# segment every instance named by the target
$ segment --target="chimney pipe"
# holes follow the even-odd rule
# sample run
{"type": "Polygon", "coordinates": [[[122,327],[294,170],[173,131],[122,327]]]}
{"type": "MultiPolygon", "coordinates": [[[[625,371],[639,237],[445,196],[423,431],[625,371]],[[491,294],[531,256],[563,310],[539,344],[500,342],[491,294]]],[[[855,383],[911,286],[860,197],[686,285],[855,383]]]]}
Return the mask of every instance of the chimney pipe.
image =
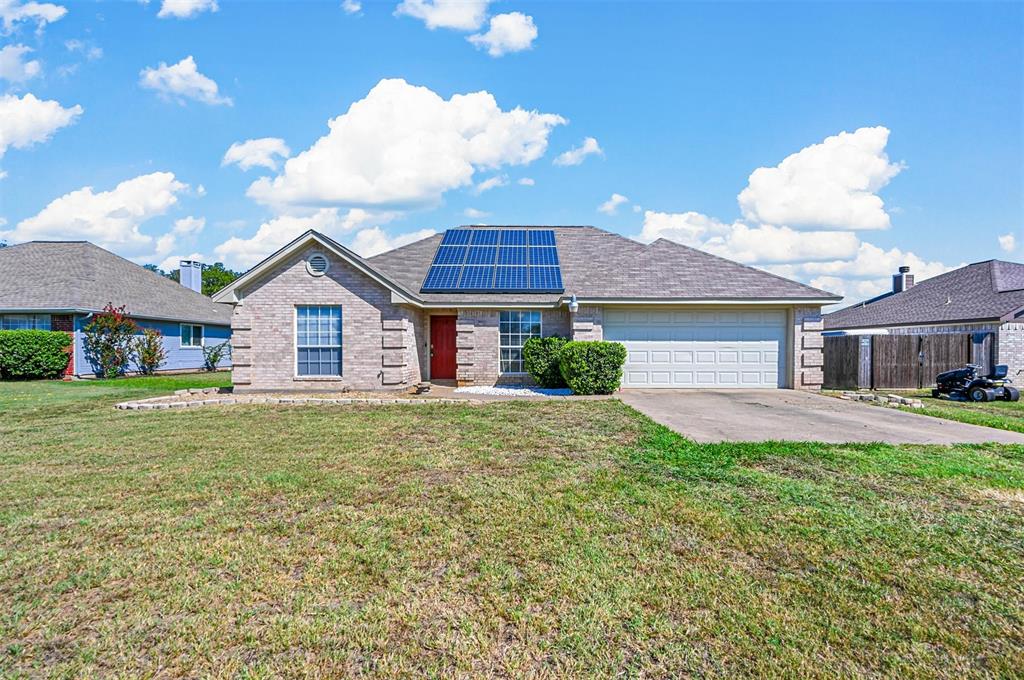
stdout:
{"type": "Polygon", "coordinates": [[[913,274],[910,274],[910,267],[905,265],[899,267],[899,273],[892,276],[892,287],[893,293],[899,293],[907,290],[913,286],[915,282],[913,274]]]}
{"type": "Polygon", "coordinates": [[[202,264],[198,261],[182,260],[179,264],[179,280],[182,285],[196,292],[202,293],[202,264]]]}

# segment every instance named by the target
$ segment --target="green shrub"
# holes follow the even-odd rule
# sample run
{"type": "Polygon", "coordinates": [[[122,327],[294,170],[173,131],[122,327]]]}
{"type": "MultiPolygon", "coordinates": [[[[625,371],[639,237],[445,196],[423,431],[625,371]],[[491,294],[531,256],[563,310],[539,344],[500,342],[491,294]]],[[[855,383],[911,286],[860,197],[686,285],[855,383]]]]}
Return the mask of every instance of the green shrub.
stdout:
{"type": "Polygon", "coordinates": [[[102,312],[95,314],[89,324],[84,327],[84,343],[87,358],[99,368],[104,378],[114,378],[126,371],[134,351],[134,337],[138,330],[137,324],[125,315],[125,306],[115,308],[109,302],[102,312]]]}
{"type": "Polygon", "coordinates": [[[163,336],[159,330],[152,328],[145,328],[140,336],[135,339],[134,346],[136,356],[135,360],[140,372],[147,375],[152,375],[166,360],[167,353],[163,343],[163,336]]]}
{"type": "Polygon", "coordinates": [[[72,339],[67,333],[58,331],[28,330],[0,331],[0,377],[7,379],[15,378],[20,379],[56,378],[62,375],[68,364],[72,348],[72,339]]]}
{"type": "Polygon", "coordinates": [[[230,355],[230,343],[226,341],[217,345],[208,346],[204,346],[202,350],[204,358],[204,368],[208,371],[216,371],[220,362],[225,355],[230,355]]]}
{"type": "Polygon", "coordinates": [[[560,353],[560,371],[566,383],[573,393],[581,395],[598,394],[610,394],[620,386],[623,366],[626,358],[625,346],[616,342],[594,341],[572,341],[565,344],[560,353]]]}
{"type": "Polygon", "coordinates": [[[538,385],[545,388],[560,388],[566,386],[559,367],[559,353],[569,340],[558,336],[551,336],[542,338],[536,337],[528,339],[523,346],[522,352],[525,369],[538,385]]]}

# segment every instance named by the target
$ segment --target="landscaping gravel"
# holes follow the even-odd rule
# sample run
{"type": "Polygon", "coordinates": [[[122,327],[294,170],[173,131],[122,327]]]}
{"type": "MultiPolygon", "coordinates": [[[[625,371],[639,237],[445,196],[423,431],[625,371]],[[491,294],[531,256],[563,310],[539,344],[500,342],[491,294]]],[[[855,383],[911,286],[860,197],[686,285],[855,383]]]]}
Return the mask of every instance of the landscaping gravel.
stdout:
{"type": "Polygon", "coordinates": [[[546,388],[522,386],[518,387],[496,386],[472,386],[455,388],[454,393],[494,396],[525,397],[572,396],[572,391],[568,388],[546,388]]]}

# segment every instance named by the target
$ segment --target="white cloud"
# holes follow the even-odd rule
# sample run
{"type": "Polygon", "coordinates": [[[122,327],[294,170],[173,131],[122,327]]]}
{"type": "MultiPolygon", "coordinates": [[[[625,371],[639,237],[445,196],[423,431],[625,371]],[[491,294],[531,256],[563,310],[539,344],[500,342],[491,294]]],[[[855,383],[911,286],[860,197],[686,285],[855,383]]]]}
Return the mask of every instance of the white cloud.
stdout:
{"type": "Polygon", "coordinates": [[[523,177],[518,180],[517,184],[524,186],[535,186],[535,180],[531,178],[527,177],[523,177]]]}
{"type": "Polygon", "coordinates": [[[489,216],[490,213],[481,210],[475,209],[470,207],[465,209],[462,213],[467,217],[473,219],[481,219],[489,216]]]}
{"type": "Polygon", "coordinates": [[[609,199],[601,204],[597,209],[600,212],[609,215],[613,215],[617,213],[618,207],[630,201],[626,196],[617,193],[613,193],[609,199]]]}
{"type": "Polygon", "coordinates": [[[1016,248],[1016,240],[1015,236],[1013,232],[998,236],[999,247],[1006,253],[1013,253],[1016,248]]]}
{"type": "Polygon", "coordinates": [[[68,11],[62,6],[50,3],[30,2],[21,2],[17,0],[0,0],[0,19],[3,25],[3,33],[8,34],[14,29],[16,24],[25,21],[34,21],[37,26],[37,30],[41,31],[46,24],[55,22],[64,16],[68,11]]]}
{"type": "Polygon", "coordinates": [[[854,233],[846,232],[799,232],[786,227],[763,225],[752,227],[738,221],[730,226],[726,233],[706,240],[701,246],[705,250],[714,254],[748,264],[761,264],[816,262],[828,259],[854,258],[861,243],[854,233]]]}
{"type": "Polygon", "coordinates": [[[180,19],[191,18],[205,11],[215,12],[220,9],[216,0],[163,0],[161,7],[157,15],[160,18],[167,18],[171,17],[180,19]]]}
{"type": "Polygon", "coordinates": [[[39,61],[26,59],[25,55],[33,51],[29,46],[20,45],[8,45],[0,49],[0,79],[5,79],[11,82],[23,82],[37,76],[41,71],[41,65],[39,61]]]}
{"type": "Polygon", "coordinates": [[[499,57],[509,53],[531,49],[533,41],[537,38],[538,32],[532,17],[518,12],[512,12],[494,16],[490,19],[489,30],[485,33],[470,35],[467,40],[479,48],[486,48],[489,55],[493,57],[499,57]]]}
{"type": "Polygon", "coordinates": [[[478,195],[494,188],[505,186],[508,184],[508,177],[503,175],[496,175],[482,181],[476,185],[474,191],[478,195]]]}
{"type": "Polygon", "coordinates": [[[595,154],[603,155],[603,151],[600,147],[596,139],[588,136],[580,147],[575,147],[562,153],[554,159],[554,164],[560,166],[573,166],[581,164],[587,156],[595,154]]]}
{"type": "Polygon", "coordinates": [[[44,239],[85,239],[103,247],[121,252],[140,253],[155,247],[155,239],[140,232],[140,225],[152,218],[166,213],[178,200],[178,194],[186,190],[189,186],[177,180],[172,172],[157,172],[123,181],[110,191],[94,192],[92,187],[87,186],[54,199],[37,215],[19,222],[14,229],[1,235],[17,241],[44,239]]]}
{"type": "Polygon", "coordinates": [[[252,139],[232,144],[223,157],[221,165],[236,164],[244,171],[257,166],[265,167],[271,170],[277,170],[276,156],[286,159],[290,154],[290,150],[283,139],[268,137],[269,138],[252,139]]]}
{"type": "Polygon", "coordinates": [[[78,104],[68,108],[62,107],[59,102],[51,100],[40,100],[30,93],[20,98],[14,95],[0,95],[0,159],[8,148],[12,147],[21,149],[47,140],[58,130],[74,123],[84,110],[78,104]]]}
{"type": "Polygon", "coordinates": [[[966,265],[962,263],[950,266],[938,261],[927,261],[913,253],[895,248],[887,250],[863,241],[852,259],[829,262],[807,263],[794,269],[803,278],[810,277],[810,285],[827,289],[849,297],[843,305],[875,296],[891,289],[891,278],[900,266],[908,265],[917,282],[966,265]]]}
{"type": "Polygon", "coordinates": [[[283,215],[275,217],[260,225],[255,234],[250,238],[232,237],[214,249],[218,260],[240,267],[249,267],[260,261],[309,229],[313,229],[331,237],[336,238],[372,221],[386,221],[392,217],[387,214],[373,214],[361,209],[353,209],[343,214],[336,208],[323,208],[311,214],[305,215],[283,215]]]}
{"type": "Polygon", "coordinates": [[[103,50],[99,47],[78,39],[71,39],[64,42],[65,48],[70,52],[83,54],[87,60],[92,61],[102,58],[103,54],[103,50]]]}
{"type": "Polygon", "coordinates": [[[435,231],[431,229],[424,229],[391,237],[378,226],[362,229],[355,235],[349,246],[352,250],[363,257],[370,257],[414,242],[433,235],[435,231]]]}
{"type": "Polygon", "coordinates": [[[443,98],[427,88],[410,85],[403,80],[381,80],[363,99],[352,104],[347,112],[327,122],[330,131],[309,148],[288,160],[279,176],[262,178],[249,186],[248,195],[259,202],[279,206],[347,205],[352,206],[406,206],[436,203],[446,191],[471,184],[476,170],[495,170],[504,166],[529,164],[545,153],[551,128],[566,123],[561,116],[516,108],[503,112],[491,94],[485,91],[443,98]]]}
{"type": "Polygon", "coordinates": [[[885,151],[890,132],[886,127],[861,128],[852,133],[844,132],[807,147],[783,160],[777,167],[759,168],[750,175],[748,186],[739,194],[738,201],[744,217],[753,222],[819,230],[862,230],[885,229],[891,225],[882,200],[876,193],[906,167],[901,163],[891,163],[885,151]]]}
{"type": "Polygon", "coordinates": [[[361,3],[357,0],[343,0],[341,4],[342,9],[348,14],[357,14],[361,11],[362,7],[361,3]]]}
{"type": "Polygon", "coordinates": [[[205,218],[197,218],[192,216],[188,216],[175,221],[173,226],[172,233],[180,236],[193,235],[200,233],[204,229],[206,221],[205,218]]]}
{"type": "Polygon", "coordinates": [[[639,237],[640,241],[649,243],[660,238],[671,240],[688,246],[699,247],[706,238],[727,233],[731,226],[697,212],[671,213],[652,211],[645,211],[643,226],[639,237]]]}
{"type": "Polygon", "coordinates": [[[233,105],[231,98],[220,95],[217,83],[198,71],[194,58],[190,55],[176,64],[169,66],[162,61],[158,67],[147,67],[140,72],[140,85],[145,88],[154,90],[162,96],[184,103],[186,98],[213,105],[233,105]]]}
{"type": "Polygon", "coordinates": [[[447,28],[467,31],[479,29],[483,23],[486,17],[489,0],[403,0],[396,9],[395,15],[406,15],[422,20],[431,31],[437,28],[447,28]]]}

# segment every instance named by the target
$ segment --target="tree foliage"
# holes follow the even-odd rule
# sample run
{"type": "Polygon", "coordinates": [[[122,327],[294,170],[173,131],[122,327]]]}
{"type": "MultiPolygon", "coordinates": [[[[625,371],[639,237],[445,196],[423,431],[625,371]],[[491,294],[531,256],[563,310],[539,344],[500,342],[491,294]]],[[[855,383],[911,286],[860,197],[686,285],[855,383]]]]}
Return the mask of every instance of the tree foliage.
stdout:
{"type": "Polygon", "coordinates": [[[83,330],[86,355],[93,364],[99,366],[104,377],[109,378],[117,377],[126,371],[131,360],[135,344],[134,337],[138,331],[138,325],[125,314],[125,306],[115,307],[109,302],[102,312],[95,314],[83,330]]]}
{"type": "Polygon", "coordinates": [[[217,345],[205,346],[202,349],[204,360],[204,368],[208,371],[213,371],[217,370],[219,364],[225,355],[230,355],[230,343],[226,341],[217,345]]]}
{"type": "MultiPolygon", "coordinates": [[[[242,272],[236,272],[225,267],[223,263],[219,262],[210,265],[202,264],[202,295],[212,296],[241,276],[242,272]]],[[[165,272],[156,265],[147,263],[144,268],[166,277],[180,284],[180,269],[175,269],[165,272]]]]}
{"type": "Polygon", "coordinates": [[[135,355],[135,361],[141,373],[151,375],[166,361],[167,353],[163,343],[163,335],[158,329],[150,328],[145,328],[135,340],[134,345],[135,355]]]}

